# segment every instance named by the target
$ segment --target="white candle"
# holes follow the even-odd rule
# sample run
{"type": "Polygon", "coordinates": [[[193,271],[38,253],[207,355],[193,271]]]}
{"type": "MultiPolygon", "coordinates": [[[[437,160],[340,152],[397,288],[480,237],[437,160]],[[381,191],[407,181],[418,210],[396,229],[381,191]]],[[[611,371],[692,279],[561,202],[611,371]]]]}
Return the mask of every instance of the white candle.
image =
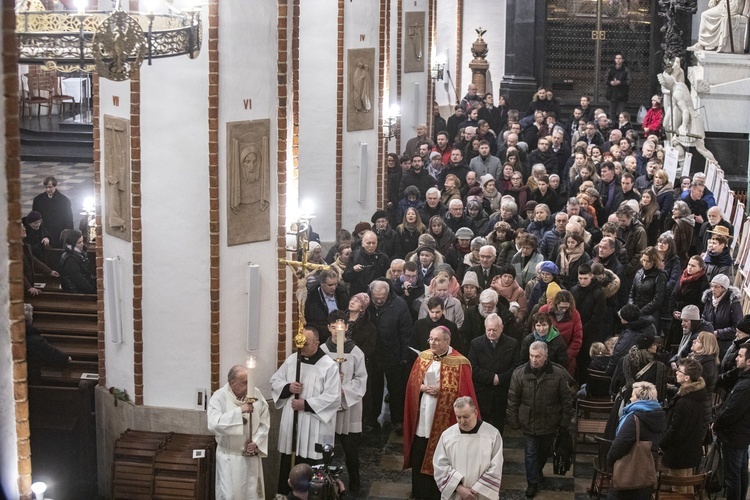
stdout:
{"type": "Polygon", "coordinates": [[[337,359],[344,359],[344,347],[345,339],[344,335],[345,331],[343,321],[339,320],[336,325],[336,329],[337,337],[336,341],[337,343],[337,359]]]}
{"type": "Polygon", "coordinates": [[[255,390],[254,371],[256,367],[256,360],[254,356],[249,356],[247,363],[247,398],[254,397],[255,390]]]}

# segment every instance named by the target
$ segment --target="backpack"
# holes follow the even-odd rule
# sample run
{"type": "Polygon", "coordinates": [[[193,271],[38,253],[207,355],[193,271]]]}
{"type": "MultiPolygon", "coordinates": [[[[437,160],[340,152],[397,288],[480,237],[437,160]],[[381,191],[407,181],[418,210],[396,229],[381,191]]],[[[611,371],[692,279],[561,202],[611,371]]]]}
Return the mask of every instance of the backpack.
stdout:
{"type": "Polygon", "coordinates": [[[708,446],[708,450],[701,463],[699,471],[707,474],[706,486],[706,490],[710,498],[716,498],[723,489],[724,480],[723,467],[723,462],[720,443],[715,437],[712,443],[708,446]]]}

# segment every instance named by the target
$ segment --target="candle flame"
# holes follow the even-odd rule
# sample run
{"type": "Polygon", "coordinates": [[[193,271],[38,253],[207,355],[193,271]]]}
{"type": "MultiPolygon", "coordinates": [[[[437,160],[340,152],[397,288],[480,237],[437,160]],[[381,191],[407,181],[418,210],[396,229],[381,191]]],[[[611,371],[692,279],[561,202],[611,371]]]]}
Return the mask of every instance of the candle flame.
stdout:
{"type": "Polygon", "coordinates": [[[335,329],[336,327],[337,332],[344,331],[345,329],[345,325],[343,320],[340,319],[336,321],[336,324],[335,329]]]}
{"type": "Polygon", "coordinates": [[[256,358],[253,356],[249,356],[246,364],[248,369],[255,369],[257,365],[256,358]]]}

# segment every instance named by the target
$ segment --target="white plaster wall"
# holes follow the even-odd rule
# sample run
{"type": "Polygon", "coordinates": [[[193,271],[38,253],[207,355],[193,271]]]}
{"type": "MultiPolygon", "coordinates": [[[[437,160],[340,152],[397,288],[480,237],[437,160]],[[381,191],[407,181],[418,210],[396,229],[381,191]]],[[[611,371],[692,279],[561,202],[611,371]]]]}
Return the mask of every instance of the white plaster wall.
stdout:
{"type": "MultiPolygon", "coordinates": [[[[225,383],[227,373],[234,364],[244,364],[247,355],[246,346],[248,291],[252,294],[251,300],[260,301],[261,313],[257,382],[262,392],[270,398],[268,381],[276,368],[277,297],[278,283],[276,269],[276,223],[278,214],[276,145],[278,137],[277,130],[277,13],[275,2],[248,2],[244,0],[223,0],[220,4],[220,36],[219,40],[220,64],[219,155],[220,170],[219,191],[220,195],[221,332],[220,348],[221,364],[221,384],[225,383]],[[271,237],[269,241],[227,247],[226,162],[226,122],[271,118],[270,152],[271,182],[271,198],[270,211],[271,237]],[[258,290],[248,290],[247,275],[249,261],[261,266],[261,284],[258,290]],[[245,110],[243,99],[252,99],[252,109],[245,110]]],[[[291,127],[291,116],[288,122],[291,127]]]]}
{"type": "MultiPolygon", "coordinates": [[[[415,0],[403,3],[404,12],[413,11],[425,11],[425,72],[403,73],[402,78],[401,121],[402,150],[409,139],[416,136],[416,125],[426,123],[426,106],[427,86],[431,81],[429,77],[428,55],[427,51],[431,34],[429,23],[429,0],[415,0]],[[419,84],[418,95],[415,91],[414,83],[419,84]]],[[[407,36],[407,29],[405,18],[402,18],[402,36],[401,42],[405,48],[407,46],[403,41],[407,36]]],[[[393,51],[398,40],[394,37],[391,46],[393,51]]],[[[402,62],[405,55],[404,50],[402,50],[402,62]]],[[[396,4],[391,8],[395,10],[396,4]]]]}
{"type": "MultiPolygon", "coordinates": [[[[177,408],[192,408],[196,388],[208,389],[210,382],[210,320],[208,134],[208,47],[205,39],[199,58],[192,60],[185,57],[158,60],[151,66],[143,65],[141,80],[142,213],[143,269],[143,364],[144,404],[177,408]]],[[[204,37],[208,34],[207,7],[202,7],[204,37]]]]}
{"type": "Polygon", "coordinates": [[[463,41],[462,45],[463,55],[463,66],[461,86],[459,88],[461,98],[466,94],[466,90],[472,78],[472,73],[468,66],[472,59],[471,46],[477,37],[476,29],[480,27],[487,31],[483,37],[488,46],[488,53],[486,59],[489,63],[489,69],[487,73],[487,89],[492,90],[494,94],[498,95],[500,82],[504,73],[505,49],[506,1],[465,0],[463,12],[463,41]]]}
{"type": "Polygon", "coordinates": [[[441,113],[445,119],[452,114],[452,108],[455,104],[456,96],[455,86],[459,84],[455,78],[457,35],[456,30],[457,2],[448,0],[438,0],[436,12],[437,17],[436,24],[436,56],[442,55],[447,59],[444,71],[444,78],[435,82],[435,99],[441,107],[441,113]]]}
{"type": "MultiPolygon", "coordinates": [[[[119,256],[121,260],[121,286],[122,342],[116,345],[110,341],[113,325],[106,320],[109,308],[114,306],[108,303],[105,292],[105,357],[107,386],[126,390],[131,396],[134,394],[133,353],[133,274],[132,243],[103,233],[103,250],[105,259],[119,256]]],[[[100,101],[101,149],[103,154],[105,148],[103,128],[105,115],[113,116],[130,120],[130,82],[114,82],[100,77],[99,93],[100,101]],[[119,105],[115,105],[114,97],[119,98],[119,105]]],[[[106,155],[101,155],[101,179],[105,180],[106,155]]],[[[103,185],[102,194],[102,212],[106,204],[106,190],[103,185]]],[[[110,286],[109,277],[105,275],[105,290],[110,286]]]]}
{"type": "MultiPolygon", "coordinates": [[[[17,477],[18,479],[14,397],[12,352],[10,339],[8,263],[7,224],[1,224],[0,230],[0,267],[3,277],[0,281],[0,332],[4,332],[0,337],[0,407],[4,410],[0,412],[0,497],[9,498],[18,498],[17,477]]],[[[0,221],[8,221],[8,209],[7,172],[4,160],[0,164],[0,195],[0,221]]],[[[5,124],[4,118],[0,123],[0,155],[1,159],[6,159],[5,124]]],[[[5,116],[5,101],[3,98],[0,102],[0,116],[5,116]]],[[[0,89],[5,96],[4,78],[0,82],[0,89]]],[[[0,25],[2,22],[2,13],[0,9],[0,25]]]]}
{"type": "MultiPolygon", "coordinates": [[[[323,241],[335,241],[335,186],[337,86],[337,2],[328,0],[318,0],[313,2],[302,2],[300,8],[299,53],[299,199],[303,203],[309,200],[317,216],[312,225],[323,241]]],[[[292,99],[291,82],[288,87],[289,93],[289,127],[292,127],[291,103],[292,99]]],[[[292,71],[292,59],[290,50],[287,63],[290,76],[292,71]]],[[[290,154],[287,161],[291,165],[292,159],[290,154]]],[[[292,209],[287,213],[293,218],[292,209]]],[[[294,203],[290,199],[290,210],[294,203]]],[[[290,40],[293,34],[289,31],[290,40]]]]}
{"type": "MultiPolygon", "coordinates": [[[[379,66],[379,31],[380,13],[378,1],[369,0],[365,2],[345,2],[344,61],[344,105],[343,160],[342,225],[351,231],[360,220],[369,221],[377,207],[376,193],[377,187],[378,156],[380,128],[377,112],[380,76],[379,66]],[[346,78],[348,74],[348,49],[375,48],[375,63],[372,73],[372,77],[375,84],[373,96],[374,129],[350,132],[346,131],[348,92],[348,83],[346,78]],[[366,195],[364,200],[358,202],[361,157],[360,148],[361,143],[367,144],[366,195]],[[364,34],[364,40],[360,39],[364,34]]],[[[325,240],[333,241],[336,234],[333,234],[325,240]]]]}

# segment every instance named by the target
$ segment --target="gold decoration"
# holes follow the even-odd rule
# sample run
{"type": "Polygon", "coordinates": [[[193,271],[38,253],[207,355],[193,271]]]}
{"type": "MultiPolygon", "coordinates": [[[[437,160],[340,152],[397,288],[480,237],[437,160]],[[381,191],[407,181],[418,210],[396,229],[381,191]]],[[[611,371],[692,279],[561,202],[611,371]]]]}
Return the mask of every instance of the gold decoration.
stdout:
{"type": "Polygon", "coordinates": [[[96,64],[96,69],[102,77],[115,81],[123,81],[129,79],[140,67],[147,52],[147,43],[143,31],[136,21],[125,12],[119,8],[97,27],[92,42],[92,48],[96,64]]]}

